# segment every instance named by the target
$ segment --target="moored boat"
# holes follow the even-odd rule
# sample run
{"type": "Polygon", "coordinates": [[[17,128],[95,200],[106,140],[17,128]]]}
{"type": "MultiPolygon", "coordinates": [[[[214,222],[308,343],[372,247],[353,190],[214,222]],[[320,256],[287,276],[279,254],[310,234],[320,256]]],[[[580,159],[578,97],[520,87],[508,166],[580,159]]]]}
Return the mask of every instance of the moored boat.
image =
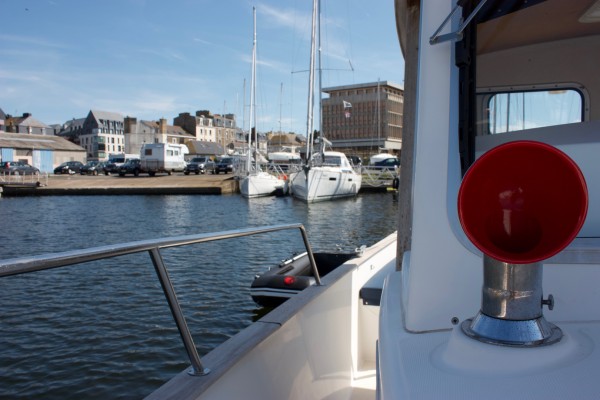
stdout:
{"type": "Polygon", "coordinates": [[[243,197],[248,198],[252,198],[276,195],[285,195],[287,192],[287,177],[283,174],[275,175],[269,172],[260,170],[256,170],[251,172],[246,176],[242,178],[240,185],[240,192],[243,197]]]}
{"type": "MultiPolygon", "coordinates": [[[[304,252],[293,256],[270,268],[262,274],[255,277],[250,286],[250,292],[253,299],[258,305],[265,307],[276,307],[299,293],[303,290],[317,283],[317,279],[312,270],[308,253],[304,252]]],[[[357,256],[363,249],[357,249],[356,253],[333,253],[317,252],[313,253],[319,277],[323,277],[350,259],[357,256]]]]}
{"type": "Polygon", "coordinates": [[[344,153],[330,151],[326,151],[315,155],[313,162],[306,166],[296,173],[290,175],[291,194],[296,198],[310,203],[315,202],[333,200],[341,198],[352,197],[357,195],[362,185],[362,175],[354,170],[344,153]]]}
{"type": "MultiPolygon", "coordinates": [[[[305,163],[299,171],[290,175],[290,192],[292,196],[308,203],[333,200],[341,198],[357,196],[362,184],[362,176],[360,172],[355,170],[344,153],[331,151],[325,151],[325,146],[331,143],[323,136],[319,137],[320,151],[314,151],[315,138],[313,129],[314,83],[316,52],[321,43],[317,43],[317,33],[320,38],[320,10],[317,0],[313,6],[312,28],[307,116],[307,134],[306,159],[305,163]]],[[[321,84],[319,75],[319,96],[321,96],[321,84]]]]}
{"type": "MultiPolygon", "coordinates": [[[[256,132],[255,126],[248,135],[248,151],[246,155],[246,175],[242,177],[240,185],[240,191],[242,196],[246,198],[253,198],[274,195],[278,192],[284,193],[286,184],[279,176],[270,173],[268,169],[263,170],[261,167],[261,157],[257,147],[257,137],[255,137],[254,144],[254,148],[252,148],[252,140],[253,136],[252,131],[256,132]],[[252,159],[254,155],[254,163],[252,159]]],[[[256,11],[254,7],[253,10],[254,32],[253,39],[252,62],[251,97],[250,110],[250,125],[254,126],[256,122],[256,109],[255,105],[256,87],[256,11]]]]}

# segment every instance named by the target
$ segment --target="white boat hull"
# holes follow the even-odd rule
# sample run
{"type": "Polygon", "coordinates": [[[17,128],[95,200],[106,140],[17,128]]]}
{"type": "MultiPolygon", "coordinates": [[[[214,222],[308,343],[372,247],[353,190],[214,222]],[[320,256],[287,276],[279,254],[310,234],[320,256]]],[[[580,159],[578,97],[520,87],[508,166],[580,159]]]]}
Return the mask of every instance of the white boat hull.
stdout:
{"type": "Polygon", "coordinates": [[[265,172],[259,172],[247,176],[243,178],[240,184],[240,191],[242,196],[246,198],[251,198],[269,196],[274,195],[279,190],[283,192],[287,185],[284,179],[280,179],[272,174],[265,172]]]}
{"type": "Polygon", "coordinates": [[[263,399],[267,400],[294,399],[374,399],[376,395],[376,348],[379,307],[366,304],[360,297],[361,288],[371,285],[381,288],[385,276],[395,269],[396,242],[394,233],[366,250],[362,255],[337,268],[325,277],[321,286],[311,286],[205,356],[202,361],[212,370],[207,376],[198,377],[182,372],[146,399],[263,399]]]}
{"type": "Polygon", "coordinates": [[[291,178],[291,193],[294,197],[307,202],[314,202],[334,200],[338,198],[351,197],[356,196],[360,189],[362,182],[362,176],[351,169],[342,169],[334,167],[323,166],[321,167],[312,167],[308,171],[302,170],[295,174],[291,178]]]}

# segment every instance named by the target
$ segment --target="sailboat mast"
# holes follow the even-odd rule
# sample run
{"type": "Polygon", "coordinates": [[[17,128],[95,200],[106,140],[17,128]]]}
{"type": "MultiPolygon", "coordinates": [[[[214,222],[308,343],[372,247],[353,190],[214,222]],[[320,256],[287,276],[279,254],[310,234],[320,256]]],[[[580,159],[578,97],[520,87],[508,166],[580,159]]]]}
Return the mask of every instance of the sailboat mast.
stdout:
{"type": "Polygon", "coordinates": [[[380,117],[381,112],[380,109],[380,82],[378,77],[377,88],[377,99],[376,103],[377,105],[377,144],[379,148],[381,142],[380,135],[381,124],[380,117]]]}
{"type": "Polygon", "coordinates": [[[317,16],[317,29],[318,39],[317,43],[318,49],[318,99],[319,121],[319,132],[321,140],[321,152],[325,151],[324,150],[324,144],[323,140],[324,136],[323,132],[322,115],[322,59],[321,36],[321,9],[320,2],[321,1],[317,0],[318,15],[317,16]]]}
{"type": "Polygon", "coordinates": [[[312,26],[311,37],[311,50],[310,54],[309,77],[308,99],[307,116],[307,149],[306,153],[307,161],[306,159],[308,165],[311,159],[312,153],[313,129],[314,87],[315,56],[315,44],[318,6],[318,0],[313,0],[312,26]]]}
{"type": "Polygon", "coordinates": [[[246,104],[246,78],[244,78],[243,83],[243,101],[242,120],[242,132],[245,132],[246,130],[246,104]]]}
{"type": "Polygon", "coordinates": [[[250,173],[251,167],[251,153],[252,133],[252,129],[256,123],[255,116],[255,91],[256,63],[256,41],[257,43],[256,34],[256,10],[253,6],[253,23],[254,31],[253,38],[252,61],[251,83],[250,106],[250,129],[248,137],[248,143],[247,166],[247,173],[250,173]]]}
{"type": "Polygon", "coordinates": [[[282,124],[282,105],[283,87],[283,83],[282,81],[280,85],[280,89],[279,104],[280,104],[279,111],[279,126],[280,140],[280,144],[281,146],[281,142],[282,124]]]}

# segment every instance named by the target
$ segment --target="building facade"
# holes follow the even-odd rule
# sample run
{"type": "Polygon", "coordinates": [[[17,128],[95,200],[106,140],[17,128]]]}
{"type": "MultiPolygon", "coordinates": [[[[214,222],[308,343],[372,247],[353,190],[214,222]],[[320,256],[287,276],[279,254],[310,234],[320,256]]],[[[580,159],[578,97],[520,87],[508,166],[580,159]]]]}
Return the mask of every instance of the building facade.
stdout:
{"type": "Polygon", "coordinates": [[[63,137],[75,143],[80,135],[81,135],[86,118],[80,118],[76,119],[74,118],[62,124],[60,129],[56,135],[63,137]]]}
{"type": "Polygon", "coordinates": [[[0,135],[0,161],[23,161],[38,168],[42,172],[51,173],[56,166],[66,161],[77,161],[86,162],[86,150],[64,138],[52,135],[44,135],[2,132],[0,135]]]}
{"type": "Polygon", "coordinates": [[[5,121],[6,115],[2,109],[0,107],[0,133],[5,132],[5,121]]]}
{"type": "Polygon", "coordinates": [[[322,91],[330,96],[322,99],[322,134],[331,142],[334,149],[349,154],[358,155],[365,159],[374,154],[384,151],[394,154],[399,154],[402,146],[403,96],[404,89],[400,86],[387,81],[325,88],[322,91]]]}
{"type": "Polygon", "coordinates": [[[209,112],[205,111],[197,111],[195,115],[191,115],[189,112],[181,113],[176,117],[174,118],[173,125],[181,127],[188,133],[194,136],[196,141],[211,142],[217,142],[216,130],[213,124],[213,119],[209,112]]]}
{"type": "Polygon", "coordinates": [[[85,120],[81,129],[78,133],[72,140],[77,144],[86,149],[87,155],[89,160],[107,160],[110,154],[121,153],[125,153],[124,136],[124,117],[118,113],[94,110],[90,110],[85,120]]]}
{"type": "Polygon", "coordinates": [[[229,114],[221,115],[217,114],[213,116],[214,120],[214,125],[216,129],[216,138],[217,142],[223,147],[233,147],[237,139],[236,131],[237,133],[236,119],[234,114],[229,114]]]}
{"type": "Polygon", "coordinates": [[[238,139],[238,130],[234,113],[225,115],[213,114],[207,110],[201,110],[192,115],[189,113],[180,113],[174,120],[174,125],[181,127],[187,132],[195,136],[195,140],[203,142],[212,142],[217,143],[224,148],[231,148],[238,139]]]}
{"type": "Polygon", "coordinates": [[[54,130],[49,126],[37,120],[29,113],[25,113],[19,117],[14,117],[9,115],[5,115],[4,122],[4,128],[6,132],[11,133],[42,135],[54,135],[54,130]]]}
{"type": "Polygon", "coordinates": [[[179,126],[168,125],[166,119],[162,118],[158,121],[145,121],[143,120],[137,121],[137,119],[132,117],[126,117],[124,121],[124,135],[125,139],[124,146],[124,152],[130,154],[140,154],[140,150],[143,144],[148,143],[161,143],[184,144],[195,139],[193,135],[187,132],[179,126]]]}

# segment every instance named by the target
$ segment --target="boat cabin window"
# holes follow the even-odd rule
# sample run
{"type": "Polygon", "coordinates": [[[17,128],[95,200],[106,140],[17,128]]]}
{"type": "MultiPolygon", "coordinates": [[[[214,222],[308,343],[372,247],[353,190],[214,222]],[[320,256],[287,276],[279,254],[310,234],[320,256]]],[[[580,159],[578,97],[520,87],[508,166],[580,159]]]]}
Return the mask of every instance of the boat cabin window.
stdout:
{"type": "Polygon", "coordinates": [[[583,98],[579,90],[569,89],[561,89],[559,90],[541,90],[487,94],[487,104],[485,108],[488,123],[487,133],[494,134],[519,131],[527,129],[582,122],[583,118],[583,98]]]}
{"type": "Polygon", "coordinates": [[[329,165],[340,166],[341,164],[341,157],[337,156],[330,156],[326,155],[324,158],[324,160],[323,164],[325,165],[329,165]]]}

